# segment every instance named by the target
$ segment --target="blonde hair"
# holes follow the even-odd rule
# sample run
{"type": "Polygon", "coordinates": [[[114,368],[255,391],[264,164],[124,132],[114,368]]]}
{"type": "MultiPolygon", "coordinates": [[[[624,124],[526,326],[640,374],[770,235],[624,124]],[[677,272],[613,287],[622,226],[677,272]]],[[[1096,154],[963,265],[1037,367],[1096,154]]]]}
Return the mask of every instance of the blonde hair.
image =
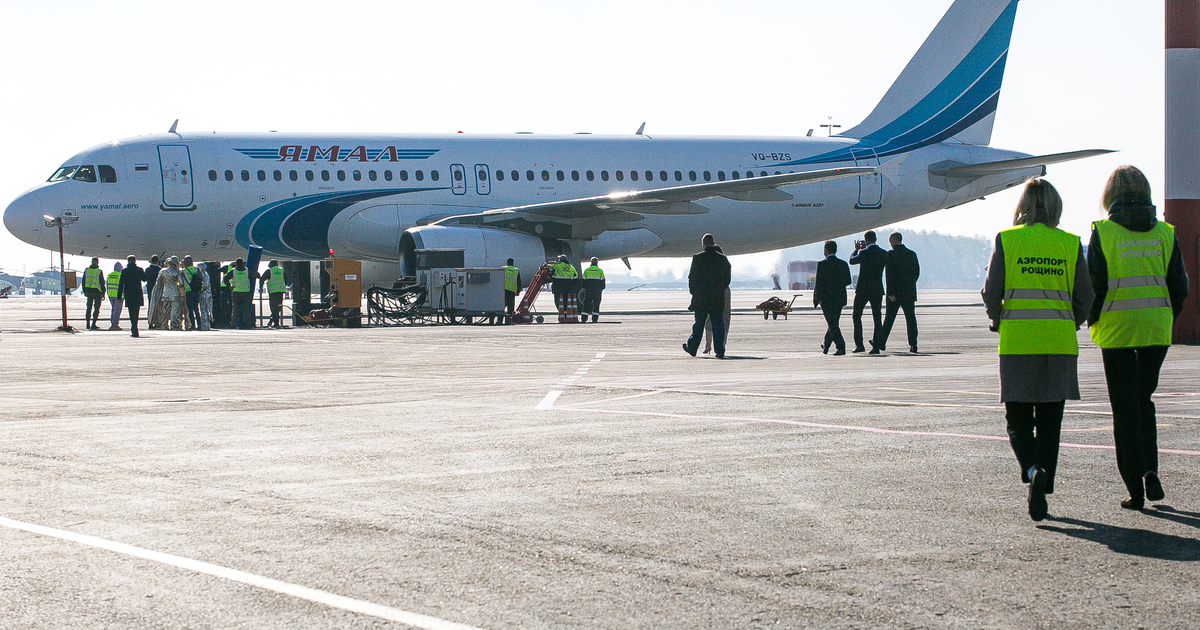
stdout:
{"type": "Polygon", "coordinates": [[[1026,225],[1038,223],[1051,227],[1057,227],[1060,221],[1062,212],[1062,201],[1054,186],[1044,179],[1034,179],[1027,184],[1014,214],[1013,225],[1026,225]]]}
{"type": "Polygon", "coordinates": [[[1107,213],[1110,207],[1119,197],[1130,194],[1143,195],[1148,203],[1151,197],[1151,189],[1147,177],[1137,168],[1130,165],[1123,165],[1114,170],[1107,181],[1102,198],[1102,209],[1107,213]]]}

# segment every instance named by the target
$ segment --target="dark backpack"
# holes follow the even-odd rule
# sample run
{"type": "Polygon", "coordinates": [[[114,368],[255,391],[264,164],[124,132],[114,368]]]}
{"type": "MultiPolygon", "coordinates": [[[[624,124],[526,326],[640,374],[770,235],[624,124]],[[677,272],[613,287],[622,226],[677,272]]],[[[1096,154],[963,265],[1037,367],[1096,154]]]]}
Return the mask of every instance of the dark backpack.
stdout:
{"type": "Polygon", "coordinates": [[[200,291],[202,287],[202,281],[200,277],[200,272],[192,273],[189,283],[189,292],[193,292],[200,291]]]}

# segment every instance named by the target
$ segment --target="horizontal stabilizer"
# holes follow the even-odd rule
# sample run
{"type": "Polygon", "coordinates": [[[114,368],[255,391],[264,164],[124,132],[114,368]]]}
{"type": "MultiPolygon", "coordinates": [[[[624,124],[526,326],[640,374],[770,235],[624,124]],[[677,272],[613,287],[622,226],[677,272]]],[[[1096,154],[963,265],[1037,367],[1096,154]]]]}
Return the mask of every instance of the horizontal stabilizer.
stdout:
{"type": "Polygon", "coordinates": [[[1114,152],[1110,150],[1083,150],[1049,155],[998,161],[978,164],[952,166],[941,168],[931,167],[929,171],[930,175],[954,179],[976,179],[991,175],[1001,174],[1101,155],[1114,152]]]}

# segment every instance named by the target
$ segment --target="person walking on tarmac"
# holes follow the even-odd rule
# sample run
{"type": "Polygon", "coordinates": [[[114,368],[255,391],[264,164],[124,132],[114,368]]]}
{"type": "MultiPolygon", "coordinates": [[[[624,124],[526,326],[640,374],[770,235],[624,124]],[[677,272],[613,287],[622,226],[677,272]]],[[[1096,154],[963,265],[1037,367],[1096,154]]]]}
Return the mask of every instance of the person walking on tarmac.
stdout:
{"type": "Polygon", "coordinates": [[[90,266],[84,270],[83,279],[83,291],[87,299],[85,310],[85,330],[98,330],[97,321],[99,316],[101,304],[105,296],[106,288],[106,280],[104,272],[99,267],[99,258],[92,258],[90,266]]]}
{"type": "Polygon", "coordinates": [[[552,291],[559,314],[559,323],[564,323],[568,321],[566,311],[570,299],[576,295],[576,282],[578,275],[574,266],[569,261],[566,255],[560,255],[556,263],[551,266],[552,286],[552,291]]]}
{"type": "Polygon", "coordinates": [[[1158,385],[1159,373],[1172,340],[1173,323],[1182,310],[1188,293],[1188,280],[1180,248],[1173,226],[1157,220],[1148,180],[1140,170],[1132,166],[1120,166],[1110,175],[1101,200],[1109,218],[1094,222],[1087,254],[1092,286],[1097,296],[1088,317],[1091,339],[1101,350],[1113,420],[1117,467],[1130,496],[1119,504],[1125,509],[1142,510],[1145,500],[1162,501],[1165,496],[1158,474],[1156,411],[1151,397],[1158,385]]]}
{"type": "Polygon", "coordinates": [[[586,323],[589,315],[593,323],[598,321],[600,304],[602,299],[602,293],[606,286],[604,271],[598,265],[598,258],[592,257],[590,266],[583,271],[582,288],[581,292],[582,302],[581,322],[586,323]]]}
{"type": "Polygon", "coordinates": [[[515,267],[513,258],[508,258],[504,270],[504,287],[505,309],[507,315],[505,321],[506,324],[511,324],[515,311],[515,307],[516,297],[521,287],[521,278],[519,269],[515,267]]]}
{"type": "Polygon", "coordinates": [[[252,313],[252,290],[253,280],[242,258],[237,258],[230,273],[230,281],[233,306],[233,326],[238,329],[253,329],[252,313]]]}
{"type": "Polygon", "coordinates": [[[271,315],[267,328],[277,328],[282,327],[282,306],[284,294],[289,280],[285,272],[276,260],[270,260],[269,266],[260,279],[260,286],[265,286],[268,292],[271,315]]]}
{"type": "Polygon", "coordinates": [[[1007,433],[1019,465],[1021,481],[1028,484],[1028,514],[1035,522],[1045,519],[1048,509],[1045,495],[1053,493],[1065,399],[1080,399],[1077,374],[1078,349],[1076,331],[1085,320],[1094,297],[1078,236],[1057,229],[1062,211],[1062,200],[1052,185],[1044,180],[1033,180],[1026,186],[1014,216],[1014,227],[1001,231],[996,237],[982,295],[994,331],[999,333],[1000,398],[1006,409],[1007,433]]]}
{"type": "Polygon", "coordinates": [[[836,256],[837,246],[835,241],[829,240],[824,243],[825,258],[818,263],[813,294],[814,307],[820,308],[827,323],[827,330],[821,347],[823,354],[828,354],[831,347],[836,347],[835,356],[846,355],[845,342],[839,323],[841,313],[847,302],[846,288],[852,281],[848,263],[836,256]]]}
{"type": "Polygon", "coordinates": [[[199,298],[202,287],[202,281],[199,276],[201,271],[194,264],[191,255],[183,257],[181,273],[182,271],[185,290],[185,299],[189,323],[188,330],[198,330],[201,319],[199,309],[199,298]]]}
{"type": "Polygon", "coordinates": [[[854,344],[853,353],[865,352],[862,317],[866,306],[870,306],[873,321],[872,338],[873,343],[882,328],[881,308],[884,291],[883,276],[887,261],[887,252],[877,245],[877,235],[872,229],[864,233],[864,239],[855,242],[855,250],[851,254],[848,261],[849,265],[859,265],[860,271],[856,285],[852,310],[853,336],[854,344]]]}
{"type": "Polygon", "coordinates": [[[915,303],[917,299],[917,290],[916,286],[920,273],[919,261],[915,252],[903,245],[901,232],[893,232],[888,239],[892,249],[887,253],[886,266],[886,313],[882,329],[870,343],[873,347],[869,354],[878,354],[886,349],[886,344],[899,310],[903,308],[910,352],[917,353],[917,337],[918,333],[915,315],[915,303]]]}
{"type": "Polygon", "coordinates": [[[114,264],[114,271],[108,274],[107,279],[107,295],[109,299],[111,310],[109,331],[118,331],[122,330],[119,325],[123,302],[118,296],[118,292],[122,270],[122,266],[119,262],[114,264]]]}
{"type": "Polygon", "coordinates": [[[142,291],[142,283],[144,279],[144,270],[136,264],[136,258],[131,255],[127,257],[127,264],[121,274],[117,294],[117,298],[124,301],[130,323],[131,337],[139,337],[138,324],[139,312],[144,303],[142,291]]]}
{"type": "Polygon", "coordinates": [[[153,319],[153,314],[155,310],[154,293],[154,288],[161,268],[158,255],[151,255],[149,264],[144,270],[146,294],[146,301],[148,305],[147,316],[147,329],[154,329],[155,325],[153,319]]]}
{"type": "Polygon", "coordinates": [[[688,309],[694,312],[694,322],[691,335],[682,345],[685,352],[695,358],[704,332],[705,321],[711,321],[712,325],[715,356],[719,359],[725,359],[726,337],[722,311],[724,303],[725,290],[730,286],[731,266],[725,255],[718,251],[713,234],[706,234],[701,238],[704,251],[693,256],[688,278],[691,300],[688,309]]]}

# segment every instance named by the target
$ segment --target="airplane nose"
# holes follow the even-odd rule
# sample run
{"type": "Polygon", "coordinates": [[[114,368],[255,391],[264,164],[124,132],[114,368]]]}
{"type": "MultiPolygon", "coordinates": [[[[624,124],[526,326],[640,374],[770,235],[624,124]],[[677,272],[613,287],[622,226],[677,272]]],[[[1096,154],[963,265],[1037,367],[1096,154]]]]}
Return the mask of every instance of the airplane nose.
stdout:
{"type": "Polygon", "coordinates": [[[17,238],[32,245],[38,246],[45,226],[41,209],[33,201],[30,194],[26,193],[11,202],[4,211],[3,222],[6,229],[17,238]]]}

